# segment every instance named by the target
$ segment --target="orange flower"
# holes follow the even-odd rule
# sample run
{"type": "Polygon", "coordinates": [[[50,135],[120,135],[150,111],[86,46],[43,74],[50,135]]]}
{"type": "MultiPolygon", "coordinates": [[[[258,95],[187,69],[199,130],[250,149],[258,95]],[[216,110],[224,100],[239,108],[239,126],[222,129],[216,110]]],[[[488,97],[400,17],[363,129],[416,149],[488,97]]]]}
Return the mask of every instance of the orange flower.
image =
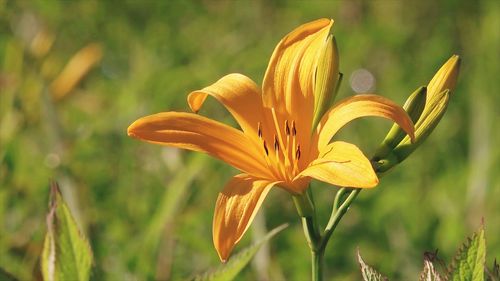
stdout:
{"type": "Polygon", "coordinates": [[[335,48],[324,48],[326,42],[333,39],[329,34],[334,20],[321,19],[300,26],[282,39],[274,51],[264,78],[262,90],[249,78],[240,74],[230,74],[204,89],[192,92],[188,97],[188,104],[195,113],[199,110],[209,94],[224,105],[236,120],[241,130],[193,113],[173,112],[164,112],[144,117],[134,122],[128,129],[128,135],[153,143],[203,152],[228,163],[242,172],[231,179],[218,196],[213,223],[213,240],[221,261],[226,261],[235,245],[246,231],[266,196],[273,186],[278,186],[294,194],[300,194],[307,189],[312,178],[334,185],[361,188],[376,187],[378,179],[369,161],[355,145],[340,141],[330,142],[331,138],[347,123],[356,118],[367,116],[380,116],[394,121],[413,136],[413,124],[403,109],[387,99],[374,95],[360,95],[343,100],[324,114],[317,126],[313,128],[315,109],[322,106],[315,105],[316,82],[324,73],[315,73],[319,69],[324,69],[324,58],[332,57],[328,62],[332,66],[334,78],[338,77],[338,56],[324,56],[325,51],[335,51],[335,48]]]}

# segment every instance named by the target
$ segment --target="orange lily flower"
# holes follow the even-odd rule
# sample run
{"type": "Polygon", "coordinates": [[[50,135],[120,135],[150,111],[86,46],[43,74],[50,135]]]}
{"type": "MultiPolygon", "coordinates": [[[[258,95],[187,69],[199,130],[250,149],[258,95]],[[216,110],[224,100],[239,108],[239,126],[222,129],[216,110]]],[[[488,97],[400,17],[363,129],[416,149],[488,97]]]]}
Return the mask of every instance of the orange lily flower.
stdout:
{"type": "MultiPolygon", "coordinates": [[[[389,100],[375,95],[360,95],[345,99],[326,112],[316,127],[312,129],[314,116],[316,72],[323,47],[328,40],[333,20],[321,19],[300,26],[282,39],[274,51],[264,77],[262,90],[249,78],[241,74],[230,74],[204,89],[190,93],[188,97],[189,106],[195,113],[173,112],[163,112],[138,119],[128,129],[129,136],[157,144],[177,147],[206,153],[231,165],[242,172],[231,179],[219,195],[216,203],[213,224],[213,242],[221,260],[226,261],[235,245],[245,233],[272,186],[278,186],[293,194],[300,194],[304,192],[313,178],[333,185],[360,188],[369,188],[378,185],[378,179],[368,159],[355,145],[340,141],[330,142],[331,138],[347,123],[356,118],[367,116],[378,116],[393,120],[413,137],[413,124],[403,109],[389,100]],[[196,114],[208,96],[212,96],[225,106],[240,126],[240,130],[196,114]]],[[[331,61],[338,66],[339,61],[331,61]]]]}

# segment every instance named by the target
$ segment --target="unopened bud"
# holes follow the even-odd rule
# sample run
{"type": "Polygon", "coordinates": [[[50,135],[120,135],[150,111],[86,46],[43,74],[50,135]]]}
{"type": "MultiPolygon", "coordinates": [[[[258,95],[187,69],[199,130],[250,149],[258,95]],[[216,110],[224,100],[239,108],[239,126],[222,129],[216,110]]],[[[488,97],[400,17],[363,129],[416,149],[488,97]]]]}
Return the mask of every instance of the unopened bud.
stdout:
{"type": "MultiPolygon", "coordinates": [[[[424,110],[427,90],[424,85],[413,92],[408,98],[403,106],[403,107],[408,114],[412,121],[412,122],[416,123],[424,110]]],[[[395,148],[403,139],[407,134],[398,124],[394,124],[377,150],[374,157],[375,161],[383,158],[395,148]]]]}
{"type": "Polygon", "coordinates": [[[405,138],[400,144],[398,150],[405,157],[420,145],[430,134],[437,125],[444,114],[446,110],[451,92],[455,88],[460,66],[460,57],[457,55],[453,55],[436,73],[427,86],[427,96],[424,110],[415,125],[415,135],[416,141],[412,144],[409,143],[409,139],[405,138]]]}
{"type": "Polygon", "coordinates": [[[437,72],[428,84],[427,89],[428,93],[427,100],[430,101],[434,95],[436,95],[444,91],[444,90],[448,89],[452,92],[454,90],[456,83],[460,67],[460,63],[461,61],[459,55],[453,55],[437,72]]]}
{"type": "Polygon", "coordinates": [[[411,144],[409,137],[405,137],[395,150],[395,152],[401,160],[401,161],[414,151],[430,134],[437,125],[446,111],[449,100],[450,95],[450,91],[448,89],[438,94],[433,96],[431,100],[426,104],[426,110],[417,123],[415,127],[415,142],[411,144]]]}
{"type": "Polygon", "coordinates": [[[315,128],[323,115],[331,105],[335,97],[337,91],[336,87],[339,81],[339,60],[338,51],[335,39],[331,34],[325,42],[319,53],[315,75],[314,94],[315,101],[314,102],[313,129],[315,128]]]}
{"type": "MultiPolygon", "coordinates": [[[[373,158],[377,163],[381,171],[386,171],[406,159],[420,144],[424,142],[438,124],[445,112],[447,108],[451,92],[454,88],[456,84],[460,65],[460,57],[454,54],[437,72],[428,84],[425,100],[425,104],[423,109],[419,109],[417,103],[413,113],[410,113],[409,107],[405,107],[415,124],[415,141],[411,142],[410,137],[406,135],[398,141],[400,135],[398,131],[393,127],[373,158]]],[[[410,106],[410,97],[407,102],[410,106]]]]}

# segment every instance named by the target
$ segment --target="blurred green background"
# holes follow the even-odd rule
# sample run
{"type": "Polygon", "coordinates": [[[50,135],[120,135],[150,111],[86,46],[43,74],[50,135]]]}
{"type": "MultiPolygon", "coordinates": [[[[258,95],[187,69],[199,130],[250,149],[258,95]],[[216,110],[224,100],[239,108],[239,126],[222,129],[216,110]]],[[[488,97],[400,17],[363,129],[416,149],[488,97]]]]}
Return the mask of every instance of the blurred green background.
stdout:
{"type": "MultiPolygon", "coordinates": [[[[126,137],[126,127],[138,117],[162,111],[175,110],[187,111],[186,94],[210,84],[231,71],[246,74],[260,84],[272,51],[279,40],[298,25],[320,17],[335,18],[334,30],[341,56],[341,71],[346,75],[338,98],[354,94],[348,79],[354,70],[365,68],[377,79],[374,91],[401,104],[414,89],[427,83],[441,64],[453,54],[462,56],[462,66],[458,84],[445,117],[429,139],[406,161],[383,179],[377,188],[362,192],[338,228],[327,249],[326,280],[360,280],[355,254],[358,247],[366,261],[395,280],[414,280],[421,269],[423,252],[438,249],[440,258],[449,261],[465,238],[485,221],[488,250],[487,265],[500,256],[500,156],[498,127],[500,40],[500,8],[499,1],[287,1],[56,1],[4,1],[0,2],[0,266],[23,280],[29,280],[36,271],[44,233],[50,178],[59,181],[66,200],[91,243],[95,258],[93,280],[180,280],[219,264],[211,239],[212,214],[217,194],[236,170],[204,155],[151,145],[126,137]]],[[[289,195],[280,189],[271,192],[254,224],[237,249],[247,245],[275,226],[288,222],[291,226],[275,238],[240,275],[240,280],[307,280],[309,276],[309,255],[299,220],[289,195]]],[[[371,119],[352,122],[338,138],[358,144],[368,155],[372,154],[390,126],[389,122],[371,119]]],[[[316,183],[313,187],[323,223],[327,220],[335,189],[316,183]]],[[[227,122],[234,122],[221,106],[211,100],[200,113],[227,122]]]]}

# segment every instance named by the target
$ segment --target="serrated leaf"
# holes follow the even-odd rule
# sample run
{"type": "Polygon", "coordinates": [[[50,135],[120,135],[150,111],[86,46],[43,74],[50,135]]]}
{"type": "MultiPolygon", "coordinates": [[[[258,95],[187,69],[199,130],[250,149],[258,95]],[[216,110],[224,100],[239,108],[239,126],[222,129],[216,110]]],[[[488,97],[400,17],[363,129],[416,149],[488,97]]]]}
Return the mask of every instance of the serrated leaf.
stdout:
{"type": "Polygon", "coordinates": [[[481,226],[479,230],[470,237],[457,253],[451,266],[450,271],[449,280],[456,281],[483,281],[484,279],[485,265],[486,249],[484,233],[484,226],[481,226]]]}
{"type": "Polygon", "coordinates": [[[81,233],[69,209],[63,200],[62,196],[56,183],[51,183],[51,192],[50,209],[47,218],[47,231],[44,242],[41,263],[42,276],[45,281],[57,281],[74,280],[83,281],[89,280],[90,269],[92,262],[92,254],[91,249],[87,240],[81,233]]]}
{"type": "Polygon", "coordinates": [[[359,249],[358,250],[357,255],[358,259],[358,263],[359,263],[362,276],[364,281],[388,281],[389,279],[381,274],[377,271],[365,263],[360,254],[359,249]]]}
{"type": "Polygon", "coordinates": [[[419,277],[419,281],[440,281],[444,280],[435,269],[434,266],[433,262],[430,257],[429,255],[424,255],[424,267],[419,277]]]}
{"type": "Polygon", "coordinates": [[[198,281],[224,281],[233,280],[240,271],[250,262],[252,258],[264,243],[268,241],[288,226],[286,223],[282,225],[277,227],[270,231],[264,238],[250,246],[242,250],[235,255],[226,263],[221,265],[214,269],[208,271],[202,274],[196,276],[189,280],[198,281]]]}

